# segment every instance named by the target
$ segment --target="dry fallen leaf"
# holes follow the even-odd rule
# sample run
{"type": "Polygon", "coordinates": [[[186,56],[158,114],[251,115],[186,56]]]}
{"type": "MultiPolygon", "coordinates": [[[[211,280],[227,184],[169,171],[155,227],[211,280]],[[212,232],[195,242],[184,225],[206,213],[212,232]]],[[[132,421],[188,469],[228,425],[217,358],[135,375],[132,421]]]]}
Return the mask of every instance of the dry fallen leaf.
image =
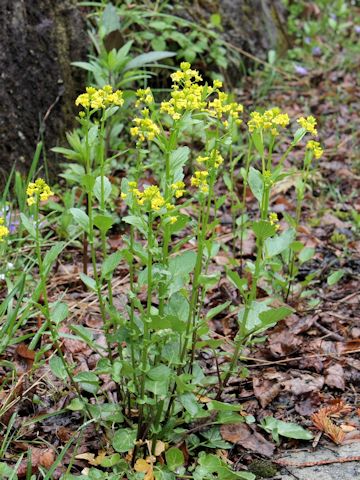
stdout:
{"type": "MultiPolygon", "coordinates": [[[[31,451],[31,455],[32,473],[37,473],[40,466],[45,467],[43,468],[49,469],[53,464],[55,460],[55,454],[53,450],[49,448],[47,449],[32,447],[30,447],[31,451]]],[[[28,463],[27,457],[23,459],[16,473],[20,477],[25,476],[27,472],[27,461],[28,463]]]]}
{"type": "Polygon", "coordinates": [[[325,380],[325,384],[331,387],[333,387],[337,388],[341,390],[345,390],[345,386],[344,371],[343,367],[339,364],[334,364],[329,367],[326,371],[325,380]]]}
{"type": "Polygon", "coordinates": [[[247,424],[243,423],[236,424],[226,424],[221,426],[220,429],[221,435],[223,439],[232,443],[235,443],[244,448],[265,456],[270,457],[272,456],[274,452],[275,446],[267,440],[260,434],[257,432],[252,430],[247,424]]]}

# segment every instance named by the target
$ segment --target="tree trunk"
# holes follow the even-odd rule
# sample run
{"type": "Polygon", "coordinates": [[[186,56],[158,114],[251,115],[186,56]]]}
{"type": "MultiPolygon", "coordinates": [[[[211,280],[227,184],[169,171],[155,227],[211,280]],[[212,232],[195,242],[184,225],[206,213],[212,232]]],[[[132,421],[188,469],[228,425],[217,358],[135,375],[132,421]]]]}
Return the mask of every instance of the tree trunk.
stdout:
{"type": "MultiPolygon", "coordinates": [[[[273,49],[279,51],[285,50],[288,46],[289,41],[286,31],[286,25],[283,16],[284,12],[284,8],[281,0],[190,0],[188,3],[188,8],[182,8],[177,9],[178,14],[183,16],[190,17],[195,23],[200,23],[204,20],[209,21],[212,14],[220,13],[221,17],[222,36],[224,40],[235,46],[240,48],[253,55],[266,59],[268,50],[273,49]]],[[[172,1],[175,8],[180,4],[176,1],[172,1]]]]}
{"type": "Polygon", "coordinates": [[[51,158],[50,148],[58,143],[58,139],[63,139],[65,131],[73,126],[74,99],[84,82],[83,74],[77,69],[71,67],[70,62],[86,58],[87,51],[86,36],[83,17],[76,7],[76,0],[0,0],[1,5],[0,12],[0,69],[1,75],[0,98],[0,183],[6,178],[13,164],[25,171],[31,163],[36,144],[40,140],[44,140],[47,156],[51,158]]]}

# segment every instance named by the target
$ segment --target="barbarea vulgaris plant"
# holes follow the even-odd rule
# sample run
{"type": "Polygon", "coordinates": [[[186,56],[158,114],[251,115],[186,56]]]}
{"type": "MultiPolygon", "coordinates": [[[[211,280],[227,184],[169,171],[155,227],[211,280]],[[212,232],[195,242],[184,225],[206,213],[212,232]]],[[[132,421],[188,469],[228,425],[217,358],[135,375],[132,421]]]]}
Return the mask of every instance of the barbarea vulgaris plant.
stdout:
{"type": "MultiPolygon", "coordinates": [[[[90,248],[91,269],[86,267],[81,275],[85,287],[96,295],[103,324],[106,346],[97,345],[91,333],[76,326],[71,328],[100,355],[97,367],[90,374],[73,375],[73,365],[66,366],[66,375],[71,378],[81,401],[71,403],[70,409],[83,410],[106,428],[116,453],[112,464],[121,474],[122,454],[127,454],[136,470],[150,479],[158,477],[160,469],[171,480],[186,474],[185,461],[180,448],[167,446],[195,440],[186,437],[187,425],[195,421],[213,421],[212,434],[218,434],[218,426],[230,415],[242,422],[238,405],[223,402],[223,393],[232,376],[238,372],[240,355],[244,347],[257,341],[256,337],[293,311],[284,303],[273,307],[274,289],[270,280],[268,299],[258,299],[258,286],[262,280],[277,279],[286,295],[287,287],[295,273],[296,238],[296,229],[300,221],[301,205],[313,158],[318,159],[323,153],[320,144],[312,139],[308,141],[296,189],[298,206],[296,216],[287,227],[272,205],[272,189],[290,173],[285,168],[292,152],[306,135],[316,135],[316,121],[312,116],[298,119],[299,127],[289,141],[290,117],[277,107],[261,112],[252,112],[243,136],[248,138],[245,162],[241,169],[243,192],[249,187],[258,203],[258,214],[244,222],[243,215],[236,222],[239,232],[233,232],[235,239],[240,238],[251,228],[256,240],[255,256],[243,265],[242,253],[230,259],[226,271],[227,278],[237,289],[242,305],[237,313],[238,331],[233,343],[229,361],[224,361],[220,340],[214,338],[209,325],[210,319],[233,307],[230,300],[209,310],[205,305],[207,291],[218,287],[221,273],[211,269],[211,260],[223,246],[218,237],[221,207],[228,201],[227,195],[219,195],[219,179],[228,166],[242,122],[243,106],[222,90],[222,83],[216,79],[210,86],[188,62],[183,62],[173,75],[170,96],[158,104],[150,87],[137,90],[136,113],[128,130],[134,144],[130,174],[121,181],[121,201],[127,215],[120,220],[128,225],[122,248],[110,254],[107,238],[116,216],[111,207],[113,188],[108,176],[109,164],[106,142],[107,119],[124,104],[123,93],[108,86],[98,89],[89,86],[75,101],[80,108],[79,120],[86,134],[83,154],[84,172],[78,182],[87,202],[71,210],[79,235],[83,235],[85,260],[90,248]],[[116,383],[115,403],[106,400],[96,408],[83,397],[83,390],[100,396],[102,374],[116,383]],[[128,272],[127,304],[120,309],[114,301],[113,285],[120,263],[128,272]],[[204,349],[217,367],[210,372],[205,370],[200,354],[204,349]],[[192,151],[187,145],[189,136],[197,139],[192,151]],[[178,463],[170,461],[175,455],[178,463]]],[[[52,195],[51,189],[34,183],[28,189],[30,208],[52,195]]],[[[253,475],[247,472],[231,473],[227,465],[220,461],[211,473],[225,472],[238,478],[253,479],[253,475]]],[[[43,311],[50,329],[53,325],[50,305],[43,311]]],[[[199,460],[192,473],[196,479],[204,467],[199,460]]],[[[35,239],[39,246],[39,223],[35,215],[35,239]]],[[[246,196],[244,192],[240,203],[244,215],[246,211],[246,196]]],[[[42,257],[37,246],[39,267],[42,257]]],[[[46,279],[42,275],[42,289],[46,279]]]]}

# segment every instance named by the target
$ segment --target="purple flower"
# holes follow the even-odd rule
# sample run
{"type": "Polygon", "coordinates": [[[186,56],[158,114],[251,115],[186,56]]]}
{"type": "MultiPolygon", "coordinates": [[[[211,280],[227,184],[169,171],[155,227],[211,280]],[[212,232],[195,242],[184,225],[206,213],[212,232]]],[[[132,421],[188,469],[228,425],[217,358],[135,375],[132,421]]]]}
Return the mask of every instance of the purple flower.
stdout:
{"type": "Polygon", "coordinates": [[[321,48],[318,46],[314,46],[312,50],[312,54],[315,56],[320,56],[322,53],[321,48]]]}
{"type": "Polygon", "coordinates": [[[304,39],[304,43],[309,45],[311,42],[311,38],[309,37],[305,37],[304,39]]]}
{"type": "Polygon", "coordinates": [[[360,34],[360,25],[355,25],[354,29],[356,34],[360,34]]]}
{"type": "Polygon", "coordinates": [[[304,67],[299,65],[295,65],[294,68],[295,72],[299,75],[301,76],[305,76],[308,75],[308,70],[304,67]]]}

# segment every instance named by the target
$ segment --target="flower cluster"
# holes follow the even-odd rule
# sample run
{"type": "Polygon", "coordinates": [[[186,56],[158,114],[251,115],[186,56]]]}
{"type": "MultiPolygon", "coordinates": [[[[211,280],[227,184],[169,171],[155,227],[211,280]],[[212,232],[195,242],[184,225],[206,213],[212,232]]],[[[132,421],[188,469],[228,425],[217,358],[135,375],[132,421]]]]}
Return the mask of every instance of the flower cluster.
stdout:
{"type": "Polygon", "coordinates": [[[323,154],[323,150],[321,147],[319,142],[310,140],[312,141],[310,141],[307,142],[306,149],[312,151],[316,159],[320,159],[323,154]]]}
{"type": "Polygon", "coordinates": [[[133,120],[136,126],[131,128],[130,131],[131,136],[138,138],[140,142],[144,142],[146,140],[152,141],[156,136],[160,134],[160,130],[158,126],[153,122],[149,115],[149,110],[145,108],[142,111],[143,117],[141,118],[138,117],[133,120]]]}
{"type": "Polygon", "coordinates": [[[207,168],[219,168],[219,167],[224,161],[223,157],[217,149],[215,149],[211,151],[209,156],[198,156],[196,160],[197,162],[201,164],[205,164],[207,168]]]}
{"type": "Polygon", "coordinates": [[[190,86],[193,83],[197,82],[202,81],[202,78],[197,70],[192,70],[190,62],[182,62],[180,65],[180,70],[170,75],[172,80],[176,84],[181,84],[186,86],[190,86]]]}
{"type": "Polygon", "coordinates": [[[275,227],[276,231],[279,230],[280,227],[278,223],[279,221],[277,213],[273,212],[269,213],[269,221],[271,225],[275,227]]]}
{"type": "Polygon", "coordinates": [[[39,178],[33,183],[29,183],[26,191],[28,198],[26,203],[30,206],[38,202],[38,200],[43,201],[47,201],[50,196],[54,195],[50,188],[47,184],[43,179],[39,178]]]}
{"type": "Polygon", "coordinates": [[[9,231],[7,227],[4,224],[4,218],[0,217],[0,242],[2,242],[4,237],[8,236],[9,235],[9,231]]]}
{"type": "Polygon", "coordinates": [[[166,113],[176,120],[180,119],[182,113],[187,111],[204,110],[206,106],[205,95],[209,93],[209,89],[197,83],[203,79],[196,70],[191,70],[189,62],[182,62],[180,65],[181,70],[172,74],[171,77],[174,83],[172,87],[171,98],[169,101],[162,101],[160,108],[161,112],[166,113]]]}
{"type": "Polygon", "coordinates": [[[154,98],[151,90],[149,86],[148,88],[144,89],[139,89],[136,91],[136,95],[138,98],[135,104],[136,107],[138,107],[143,103],[147,105],[154,103],[154,98]]]}
{"type": "Polygon", "coordinates": [[[257,130],[269,130],[272,135],[275,136],[279,134],[278,127],[286,128],[290,121],[288,114],[281,113],[281,110],[276,107],[266,111],[262,115],[258,112],[252,112],[250,115],[251,119],[248,123],[249,132],[251,133],[257,130]]]}
{"type": "Polygon", "coordinates": [[[263,173],[263,179],[265,186],[270,187],[274,184],[274,180],[272,179],[272,175],[271,171],[267,170],[266,169],[263,173]]]}
{"type": "Polygon", "coordinates": [[[182,197],[186,192],[185,187],[185,183],[181,181],[177,181],[179,182],[174,183],[171,185],[171,189],[173,192],[175,197],[178,198],[182,197]]]}
{"type": "Polygon", "coordinates": [[[308,132],[315,136],[317,136],[317,131],[316,126],[317,122],[315,118],[312,116],[308,116],[307,118],[301,117],[297,120],[297,123],[308,132]]]}
{"type": "MultiPolygon", "coordinates": [[[[218,91],[218,97],[208,103],[207,111],[209,115],[223,121],[223,123],[227,128],[228,124],[228,118],[233,119],[239,125],[243,122],[239,117],[239,113],[243,113],[243,106],[237,103],[229,101],[229,95],[224,92],[218,91]]],[[[213,84],[215,85],[216,80],[213,84]]]]}
{"type": "Polygon", "coordinates": [[[129,182],[128,184],[130,192],[135,196],[137,204],[140,206],[144,206],[151,210],[158,211],[166,204],[165,200],[160,191],[158,186],[154,185],[146,187],[143,191],[139,190],[136,182],[129,182]]]}
{"type": "Polygon", "coordinates": [[[123,92],[119,90],[113,91],[113,89],[110,85],[106,85],[101,89],[97,89],[93,87],[87,87],[86,92],[78,96],[75,102],[76,106],[81,106],[87,109],[104,109],[108,107],[115,106],[122,106],[124,102],[123,97],[123,92]]]}
{"type": "Polygon", "coordinates": [[[208,175],[208,171],[195,171],[193,176],[191,178],[191,185],[197,187],[200,191],[201,192],[207,194],[209,190],[209,188],[207,180],[208,175]]]}

